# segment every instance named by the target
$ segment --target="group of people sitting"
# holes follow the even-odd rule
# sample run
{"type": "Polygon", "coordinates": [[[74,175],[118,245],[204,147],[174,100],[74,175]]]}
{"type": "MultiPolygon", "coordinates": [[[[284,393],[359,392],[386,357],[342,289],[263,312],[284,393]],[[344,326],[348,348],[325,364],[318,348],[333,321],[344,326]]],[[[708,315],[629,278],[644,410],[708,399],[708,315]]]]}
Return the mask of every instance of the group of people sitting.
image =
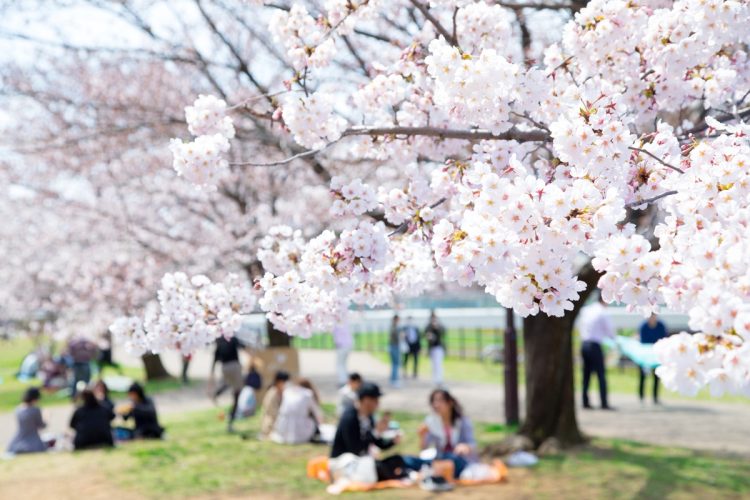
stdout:
{"type": "MultiPolygon", "coordinates": [[[[128,389],[128,402],[116,407],[110,398],[106,384],[100,380],[91,387],[80,388],[76,400],[76,407],[70,421],[70,428],[73,433],[72,443],[75,450],[114,446],[115,440],[161,438],[164,430],[159,423],[155,406],[140,384],[134,382],[128,389]],[[118,426],[113,428],[112,423],[118,414],[125,421],[132,419],[134,423],[133,427],[118,426]]],[[[22,398],[22,403],[15,411],[19,429],[8,446],[7,452],[13,454],[44,452],[55,445],[57,438],[43,439],[40,433],[46,426],[39,405],[41,394],[39,388],[31,387],[26,390],[22,398]]]]}
{"type": "MultiPolygon", "coordinates": [[[[451,464],[453,477],[459,478],[469,465],[478,461],[477,448],[471,421],[464,415],[461,405],[445,388],[434,389],[429,398],[430,412],[418,429],[421,451],[420,456],[394,455],[375,461],[376,480],[401,479],[439,462],[451,464]]],[[[339,404],[340,418],[335,434],[330,454],[329,467],[333,477],[359,470],[355,463],[362,459],[371,459],[373,452],[390,449],[401,441],[402,435],[391,420],[391,416],[387,411],[376,422],[375,417],[382,394],[377,384],[362,381],[360,375],[352,374],[348,385],[340,391],[341,398],[339,404]]]]}

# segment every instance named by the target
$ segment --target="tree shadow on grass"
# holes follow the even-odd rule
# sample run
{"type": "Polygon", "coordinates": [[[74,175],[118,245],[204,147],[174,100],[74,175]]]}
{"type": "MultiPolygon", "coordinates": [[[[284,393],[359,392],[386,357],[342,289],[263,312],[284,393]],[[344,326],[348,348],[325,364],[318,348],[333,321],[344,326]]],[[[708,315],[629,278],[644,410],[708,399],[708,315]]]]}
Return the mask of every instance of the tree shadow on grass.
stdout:
{"type": "Polygon", "coordinates": [[[734,497],[750,494],[750,458],[727,453],[708,453],[675,448],[664,448],[627,440],[594,440],[589,444],[560,455],[545,458],[545,462],[555,464],[558,468],[573,469],[572,473],[586,467],[602,471],[604,479],[608,474],[612,484],[604,484],[605,488],[614,493],[618,490],[618,482],[622,485],[624,481],[642,481],[641,488],[631,497],[641,499],[662,499],[677,491],[683,494],[705,498],[704,494],[711,493],[711,498],[734,497]]]}

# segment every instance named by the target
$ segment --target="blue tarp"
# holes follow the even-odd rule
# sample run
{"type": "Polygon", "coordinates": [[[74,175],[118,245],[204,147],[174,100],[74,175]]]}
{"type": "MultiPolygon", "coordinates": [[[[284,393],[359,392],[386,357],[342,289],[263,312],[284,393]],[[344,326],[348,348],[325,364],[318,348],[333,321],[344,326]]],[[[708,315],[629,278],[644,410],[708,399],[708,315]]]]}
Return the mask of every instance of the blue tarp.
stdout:
{"type": "Polygon", "coordinates": [[[617,336],[615,341],[607,341],[607,347],[616,347],[625,356],[641,367],[648,370],[654,369],[660,365],[655,354],[653,344],[642,344],[637,338],[621,336],[617,336]]]}

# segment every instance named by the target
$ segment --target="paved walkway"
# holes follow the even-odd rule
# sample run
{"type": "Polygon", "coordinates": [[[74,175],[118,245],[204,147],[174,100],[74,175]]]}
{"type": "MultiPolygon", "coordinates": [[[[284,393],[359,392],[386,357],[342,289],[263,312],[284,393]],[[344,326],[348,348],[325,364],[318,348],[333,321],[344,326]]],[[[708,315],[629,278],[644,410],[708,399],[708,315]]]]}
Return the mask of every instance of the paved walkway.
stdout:
{"type": "MultiPolygon", "coordinates": [[[[694,401],[669,403],[660,407],[642,406],[634,396],[614,394],[611,398],[617,412],[578,409],[579,422],[585,433],[594,436],[629,439],[662,445],[683,447],[698,450],[734,453],[750,457],[750,404],[730,404],[694,401]]],[[[381,406],[384,409],[424,413],[427,409],[427,398],[432,386],[427,380],[407,380],[402,388],[397,389],[387,386],[389,367],[368,353],[355,352],[349,358],[349,368],[359,372],[366,378],[380,383],[385,393],[381,406]]],[[[449,387],[464,406],[468,414],[476,421],[501,422],[503,417],[503,392],[499,385],[464,382],[450,382],[449,387]]],[[[300,352],[301,373],[316,384],[324,401],[335,402],[337,386],[334,375],[335,355],[332,351],[306,350],[300,352]]],[[[214,405],[206,396],[204,384],[199,383],[186,389],[156,395],[155,399],[161,415],[166,415],[210,408],[214,405]]],[[[65,431],[72,410],[67,405],[43,409],[50,431],[57,433],[65,431]]],[[[194,357],[190,371],[191,377],[205,378],[209,371],[211,356],[209,352],[201,352],[194,357]]],[[[15,428],[13,413],[0,414],[0,443],[8,443],[15,428]]],[[[178,355],[166,354],[163,361],[172,373],[179,373],[180,359],[178,355]]],[[[121,357],[120,361],[129,364],[141,361],[121,357]]]]}

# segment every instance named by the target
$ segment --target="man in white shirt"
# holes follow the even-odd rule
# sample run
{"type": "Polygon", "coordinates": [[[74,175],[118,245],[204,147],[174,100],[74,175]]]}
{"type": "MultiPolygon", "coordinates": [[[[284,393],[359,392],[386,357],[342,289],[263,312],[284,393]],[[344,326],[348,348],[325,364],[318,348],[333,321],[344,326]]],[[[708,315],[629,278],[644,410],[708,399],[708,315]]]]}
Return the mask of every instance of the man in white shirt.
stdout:
{"type": "Polygon", "coordinates": [[[611,410],[607,398],[606,372],[602,347],[602,341],[607,338],[615,339],[615,331],[611,320],[606,313],[606,304],[599,295],[598,301],[583,308],[580,317],[581,352],[583,368],[583,408],[592,408],[589,401],[588,394],[589,383],[592,373],[596,373],[598,379],[602,409],[611,410]]]}
{"type": "Polygon", "coordinates": [[[345,386],[347,383],[348,372],[347,363],[348,358],[353,346],[353,337],[349,325],[345,323],[339,323],[332,330],[333,340],[336,350],[336,363],[337,379],[340,386],[345,386]]]}

